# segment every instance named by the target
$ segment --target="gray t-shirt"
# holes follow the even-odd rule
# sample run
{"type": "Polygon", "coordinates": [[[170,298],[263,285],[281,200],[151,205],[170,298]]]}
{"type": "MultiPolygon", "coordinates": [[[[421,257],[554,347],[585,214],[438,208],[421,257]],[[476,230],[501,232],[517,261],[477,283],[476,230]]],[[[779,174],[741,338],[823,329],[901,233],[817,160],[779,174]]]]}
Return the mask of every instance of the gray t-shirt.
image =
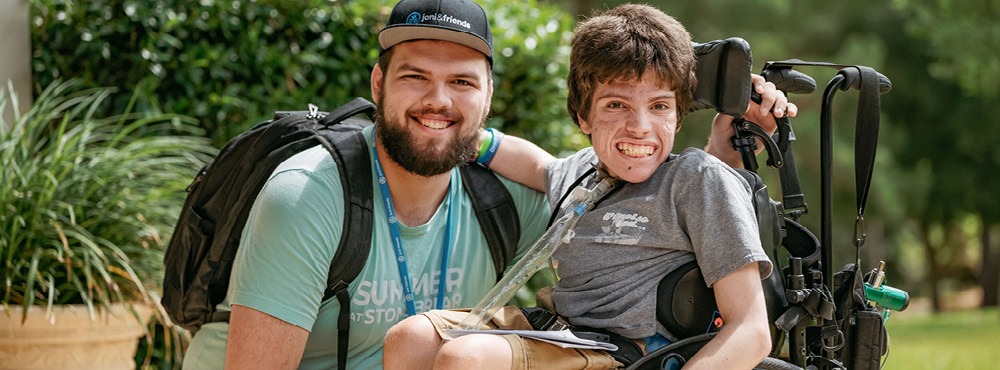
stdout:
{"type": "MultiPolygon", "coordinates": [[[[771,264],[760,243],[757,223],[753,209],[750,185],[734,170],[716,158],[699,149],[689,148],[661,165],[648,181],[640,183],[625,183],[611,193],[593,209],[583,214],[575,228],[575,236],[569,244],[560,247],[553,256],[559,263],[560,279],[552,295],[557,311],[573,324],[606,329],[629,338],[645,338],[657,332],[675,340],[655,319],[656,286],[668,272],[696,258],[708,286],[749,263],[758,261],[762,278],[770,274],[771,264]]],[[[555,204],[576,180],[599,161],[592,148],[586,148],[569,157],[555,161],[546,168],[546,184],[551,206],[555,204]]],[[[581,184],[586,187],[597,181],[596,173],[581,184]]]]}

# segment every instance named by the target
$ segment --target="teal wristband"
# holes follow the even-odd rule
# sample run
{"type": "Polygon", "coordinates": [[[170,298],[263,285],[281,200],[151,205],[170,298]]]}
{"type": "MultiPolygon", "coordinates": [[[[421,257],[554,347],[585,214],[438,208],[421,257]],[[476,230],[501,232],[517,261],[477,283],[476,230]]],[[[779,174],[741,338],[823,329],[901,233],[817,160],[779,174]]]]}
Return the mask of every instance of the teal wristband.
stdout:
{"type": "Polygon", "coordinates": [[[479,154],[476,160],[476,162],[488,168],[498,149],[504,135],[503,133],[492,128],[486,129],[491,133],[491,137],[488,141],[484,141],[480,148],[479,154]]]}

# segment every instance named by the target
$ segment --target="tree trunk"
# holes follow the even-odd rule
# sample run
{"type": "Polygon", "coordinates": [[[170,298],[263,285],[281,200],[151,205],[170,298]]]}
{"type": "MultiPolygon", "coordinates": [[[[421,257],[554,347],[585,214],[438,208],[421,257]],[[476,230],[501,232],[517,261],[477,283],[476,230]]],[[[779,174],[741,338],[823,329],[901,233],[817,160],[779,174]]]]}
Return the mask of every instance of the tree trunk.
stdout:
{"type": "Polygon", "coordinates": [[[980,272],[980,284],[983,290],[983,294],[982,307],[996,307],[998,304],[998,295],[1000,295],[1000,253],[992,246],[991,233],[993,225],[984,219],[981,238],[982,258],[982,264],[980,272]]]}
{"type": "Polygon", "coordinates": [[[877,267],[879,261],[886,261],[885,223],[875,218],[874,220],[865,220],[866,224],[865,238],[866,242],[862,248],[862,267],[865,271],[869,271],[873,268],[877,267]]]}
{"type": "Polygon", "coordinates": [[[7,90],[9,81],[17,94],[17,100],[12,102],[18,106],[12,108],[10,100],[3,102],[8,104],[2,113],[2,118],[5,124],[0,130],[8,130],[14,121],[13,111],[25,112],[30,108],[32,101],[32,89],[30,33],[29,20],[29,1],[7,0],[0,0],[0,45],[4,46],[4,50],[0,55],[0,89],[7,90]]]}
{"type": "Polygon", "coordinates": [[[931,290],[931,300],[933,312],[937,313],[942,312],[941,295],[939,287],[939,283],[942,279],[939,261],[937,261],[937,249],[934,242],[931,237],[929,229],[931,225],[923,224],[922,231],[924,241],[925,259],[927,270],[927,283],[931,290]]]}

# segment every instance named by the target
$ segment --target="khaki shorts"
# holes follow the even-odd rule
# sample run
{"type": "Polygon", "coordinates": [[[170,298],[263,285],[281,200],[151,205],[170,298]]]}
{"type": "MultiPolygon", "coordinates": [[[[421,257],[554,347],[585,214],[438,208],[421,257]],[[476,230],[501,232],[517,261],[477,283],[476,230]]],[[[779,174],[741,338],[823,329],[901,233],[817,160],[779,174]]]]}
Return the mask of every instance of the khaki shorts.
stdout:
{"type": "MultiPolygon", "coordinates": [[[[583,349],[563,348],[556,345],[515,335],[502,336],[509,342],[513,353],[512,370],[543,369],[615,369],[625,367],[604,351],[583,349]]],[[[519,308],[512,306],[508,306],[500,309],[483,329],[532,330],[531,326],[519,308]]],[[[460,323],[468,314],[469,310],[433,310],[422,314],[431,321],[442,338],[448,338],[443,334],[445,330],[458,328],[460,323]]]]}

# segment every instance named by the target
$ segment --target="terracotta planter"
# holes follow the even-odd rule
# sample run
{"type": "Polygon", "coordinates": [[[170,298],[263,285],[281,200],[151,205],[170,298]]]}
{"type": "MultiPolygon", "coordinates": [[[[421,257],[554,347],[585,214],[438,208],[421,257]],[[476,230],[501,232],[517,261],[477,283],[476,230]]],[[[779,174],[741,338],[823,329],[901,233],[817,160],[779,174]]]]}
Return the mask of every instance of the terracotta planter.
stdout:
{"type": "Polygon", "coordinates": [[[13,307],[10,316],[0,312],[0,369],[135,369],[134,357],[138,340],[146,331],[146,323],[153,312],[146,306],[134,306],[141,319],[141,323],[125,305],[115,305],[109,310],[96,311],[93,319],[86,307],[81,305],[54,306],[51,313],[47,315],[44,307],[33,307],[29,309],[26,322],[21,323],[22,311],[20,307],[13,307]]]}

